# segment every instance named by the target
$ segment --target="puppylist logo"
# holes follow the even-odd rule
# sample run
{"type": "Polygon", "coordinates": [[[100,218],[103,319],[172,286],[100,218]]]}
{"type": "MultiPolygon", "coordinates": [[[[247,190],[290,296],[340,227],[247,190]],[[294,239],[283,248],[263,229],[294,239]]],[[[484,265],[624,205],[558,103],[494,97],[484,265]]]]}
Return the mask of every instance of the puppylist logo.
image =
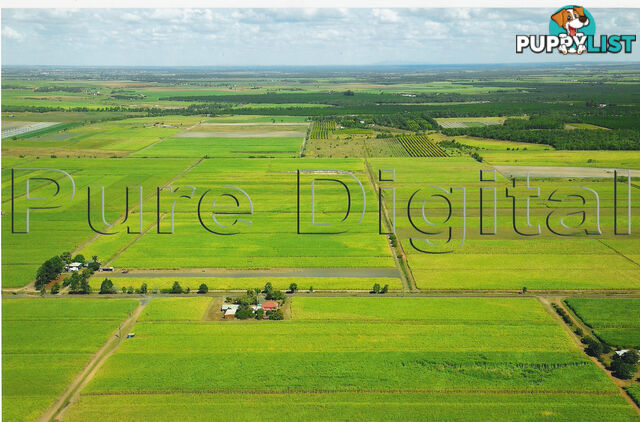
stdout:
{"type": "Polygon", "coordinates": [[[550,16],[549,27],[549,35],[516,35],[516,53],[521,54],[527,49],[536,54],[545,53],[550,54],[556,51],[564,55],[573,54],[581,55],[588,53],[631,53],[633,44],[636,40],[636,35],[601,35],[596,39],[596,23],[590,12],[582,6],[571,5],[562,7],[550,16]]]}

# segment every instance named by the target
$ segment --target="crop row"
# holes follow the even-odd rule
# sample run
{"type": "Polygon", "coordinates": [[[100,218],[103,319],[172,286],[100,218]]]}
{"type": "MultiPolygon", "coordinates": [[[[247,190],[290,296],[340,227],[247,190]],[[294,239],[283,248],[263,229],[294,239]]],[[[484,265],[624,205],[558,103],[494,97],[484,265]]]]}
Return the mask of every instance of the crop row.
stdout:
{"type": "Polygon", "coordinates": [[[328,139],[330,132],[336,129],[336,125],[334,121],[315,121],[313,124],[310,135],[310,139],[328,139]]]}
{"type": "Polygon", "coordinates": [[[441,148],[431,141],[424,135],[403,135],[396,137],[411,157],[447,157],[446,153],[441,148]]]}

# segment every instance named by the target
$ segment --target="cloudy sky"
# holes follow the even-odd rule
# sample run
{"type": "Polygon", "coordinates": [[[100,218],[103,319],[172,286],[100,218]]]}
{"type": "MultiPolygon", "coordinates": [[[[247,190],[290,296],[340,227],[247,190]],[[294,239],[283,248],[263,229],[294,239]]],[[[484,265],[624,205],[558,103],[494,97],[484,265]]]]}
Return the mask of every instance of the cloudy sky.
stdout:
{"type": "MultiPolygon", "coordinates": [[[[26,64],[55,65],[151,65],[155,66],[312,65],[427,64],[497,63],[537,62],[569,59],[555,55],[514,54],[516,34],[548,34],[549,17],[555,10],[541,9],[450,9],[176,9],[2,9],[2,63],[12,65],[26,64]]],[[[640,9],[591,9],[599,34],[640,34],[640,9]]],[[[634,53],[582,56],[578,60],[619,61],[640,61],[640,46],[634,43],[634,53]]]]}

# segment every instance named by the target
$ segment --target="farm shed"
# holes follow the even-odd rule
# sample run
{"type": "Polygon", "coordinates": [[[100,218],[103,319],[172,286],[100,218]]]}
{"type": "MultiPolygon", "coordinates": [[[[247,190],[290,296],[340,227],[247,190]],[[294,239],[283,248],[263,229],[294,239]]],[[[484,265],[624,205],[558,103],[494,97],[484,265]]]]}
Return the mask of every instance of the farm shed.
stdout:
{"type": "Polygon", "coordinates": [[[65,266],[65,271],[70,272],[75,272],[80,270],[83,266],[83,264],[78,262],[74,262],[65,266]]]}
{"type": "Polygon", "coordinates": [[[239,305],[235,304],[223,304],[221,308],[221,311],[225,312],[229,310],[234,310],[235,313],[239,307],[239,305]]]}
{"type": "Polygon", "coordinates": [[[230,308],[225,311],[224,316],[225,319],[235,319],[235,315],[237,310],[237,308],[230,308]]]}

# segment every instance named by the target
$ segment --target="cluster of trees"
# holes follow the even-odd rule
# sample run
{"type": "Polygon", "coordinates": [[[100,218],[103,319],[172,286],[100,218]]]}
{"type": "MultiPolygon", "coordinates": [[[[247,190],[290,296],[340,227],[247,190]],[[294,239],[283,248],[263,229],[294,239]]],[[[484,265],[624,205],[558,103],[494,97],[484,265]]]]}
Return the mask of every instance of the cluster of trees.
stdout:
{"type": "Polygon", "coordinates": [[[69,294],[91,294],[91,289],[88,280],[94,272],[90,269],[86,268],[81,271],[78,271],[73,273],[63,281],[63,286],[69,286],[69,294]]]}
{"type": "Polygon", "coordinates": [[[381,287],[382,286],[378,283],[375,283],[372,288],[371,294],[385,294],[387,293],[389,288],[388,284],[385,284],[385,285],[381,287]]]}
{"type": "Polygon", "coordinates": [[[624,379],[632,379],[637,370],[638,362],[640,359],[640,353],[635,350],[629,350],[621,355],[615,354],[613,355],[611,364],[609,368],[617,378],[624,379]]]}
{"type": "MultiPolygon", "coordinates": [[[[274,289],[271,283],[267,282],[265,285],[263,292],[265,295],[265,299],[268,300],[282,300],[282,301],[286,300],[286,296],[282,291],[274,289]]],[[[294,283],[291,284],[297,289],[297,285],[294,283]]]]}
{"type": "MultiPolygon", "coordinates": [[[[255,311],[250,306],[259,304],[259,295],[264,292],[266,300],[279,300],[283,305],[287,298],[281,291],[275,290],[270,282],[267,282],[264,289],[256,288],[252,289],[248,289],[244,295],[235,298],[227,297],[225,301],[240,305],[235,315],[235,319],[246,319],[253,318],[261,320],[266,316],[269,320],[280,320],[284,319],[284,315],[280,309],[266,311],[260,308],[255,311]]],[[[297,290],[297,286],[294,282],[290,287],[292,291],[297,290]]]]}
{"type": "MultiPolygon", "coordinates": [[[[632,379],[637,369],[638,362],[640,359],[640,354],[635,350],[629,350],[620,355],[616,353],[612,355],[611,362],[609,368],[614,376],[621,379],[632,379]]],[[[586,346],[585,353],[589,355],[600,359],[602,355],[606,355],[612,352],[611,346],[604,342],[589,336],[584,336],[583,330],[576,326],[573,332],[581,338],[581,342],[586,346]]],[[[552,303],[553,308],[568,326],[574,326],[573,321],[564,309],[556,304],[552,303]]]]}
{"type": "Polygon", "coordinates": [[[438,145],[439,147],[447,149],[458,149],[469,154],[472,158],[479,162],[483,162],[483,158],[478,152],[478,148],[457,142],[455,139],[449,141],[447,140],[439,142],[438,145]]]}
{"type": "MultiPolygon", "coordinates": [[[[58,256],[55,256],[47,260],[38,268],[34,285],[37,290],[43,290],[47,284],[56,279],[62,274],[66,265],[72,262],[86,263],[85,257],[81,254],[79,254],[73,257],[70,252],[65,252],[58,256]]],[[[86,271],[90,275],[100,267],[100,264],[97,260],[97,256],[93,256],[92,261],[88,263],[87,267],[82,271],[83,275],[86,271]]],[[[69,285],[71,281],[70,278],[66,278],[63,286],[69,285]]],[[[59,285],[56,289],[56,294],[59,290],[59,285]]],[[[77,275],[75,272],[72,276],[77,275]]]]}
{"type": "Polygon", "coordinates": [[[338,123],[346,128],[364,128],[371,124],[402,129],[417,132],[421,130],[426,130],[435,129],[439,127],[438,123],[429,115],[424,112],[401,112],[403,113],[382,114],[362,115],[336,116],[338,123]]]}
{"type": "Polygon", "coordinates": [[[507,118],[504,122],[503,126],[513,129],[564,129],[565,120],[556,116],[551,117],[545,116],[532,116],[528,119],[520,118],[507,118]]]}
{"type": "Polygon", "coordinates": [[[43,289],[47,284],[59,277],[62,272],[64,271],[65,263],[60,256],[54,256],[43,263],[38,269],[36,273],[35,288],[39,290],[43,289]]]}
{"type": "Polygon", "coordinates": [[[68,263],[77,262],[87,265],[81,271],[77,271],[73,273],[63,281],[63,286],[69,286],[69,294],[90,294],[92,289],[89,284],[88,280],[94,272],[100,268],[100,263],[96,255],[92,256],[92,260],[88,263],[82,254],[75,255],[72,259],[70,253],[64,253],[60,256],[68,263]]]}

